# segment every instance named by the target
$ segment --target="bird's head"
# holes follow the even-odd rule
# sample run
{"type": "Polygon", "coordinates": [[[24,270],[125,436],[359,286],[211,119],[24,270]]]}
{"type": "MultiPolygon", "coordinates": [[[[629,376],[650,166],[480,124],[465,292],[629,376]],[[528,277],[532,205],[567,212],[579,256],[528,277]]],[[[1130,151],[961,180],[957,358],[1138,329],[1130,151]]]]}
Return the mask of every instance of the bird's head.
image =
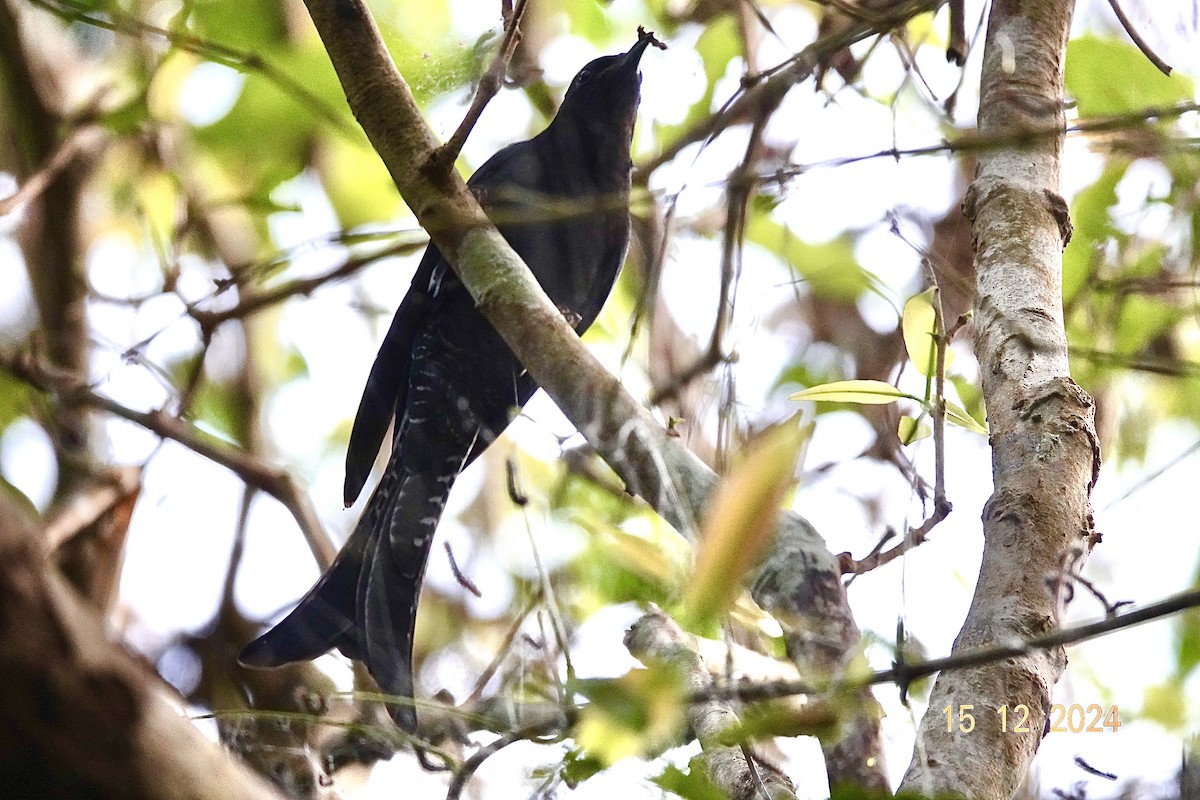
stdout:
{"type": "Polygon", "coordinates": [[[640,28],[638,41],[625,53],[597,58],[585,65],[577,74],[569,86],[558,114],[559,118],[565,116],[584,123],[588,128],[609,133],[621,132],[627,140],[631,139],[634,121],[640,98],[641,76],[638,69],[642,55],[648,46],[665,47],[653,35],[640,28]]]}

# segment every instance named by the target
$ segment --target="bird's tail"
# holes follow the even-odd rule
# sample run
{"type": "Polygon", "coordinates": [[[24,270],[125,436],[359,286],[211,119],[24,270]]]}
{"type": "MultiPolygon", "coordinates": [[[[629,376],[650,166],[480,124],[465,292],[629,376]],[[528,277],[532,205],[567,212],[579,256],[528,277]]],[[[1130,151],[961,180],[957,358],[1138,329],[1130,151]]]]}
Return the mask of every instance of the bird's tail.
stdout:
{"type": "Polygon", "coordinates": [[[413,693],[412,652],[417,600],[433,536],[450,488],[460,471],[469,446],[445,448],[439,454],[424,450],[417,459],[405,458],[408,442],[397,447],[359,522],[333,564],[286,618],[243,649],[238,661],[247,666],[273,667],[296,661],[312,659],[335,647],[349,658],[363,661],[382,690],[400,701],[390,707],[393,718],[405,730],[415,733],[416,717],[411,701],[413,693]]]}

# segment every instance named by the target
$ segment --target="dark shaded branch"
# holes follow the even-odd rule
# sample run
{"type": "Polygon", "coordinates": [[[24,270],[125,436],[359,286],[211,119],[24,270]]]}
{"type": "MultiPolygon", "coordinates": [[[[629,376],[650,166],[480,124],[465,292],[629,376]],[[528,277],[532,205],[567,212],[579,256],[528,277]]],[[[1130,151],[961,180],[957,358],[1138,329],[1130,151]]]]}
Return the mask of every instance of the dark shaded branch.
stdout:
{"type": "Polygon", "coordinates": [[[1109,4],[1123,27],[1133,42],[1152,64],[1165,75],[1170,76],[1173,68],[1159,57],[1140,35],[1119,4],[1118,0],[1109,0],[1109,4]]]}
{"type": "MultiPolygon", "coordinates": [[[[56,155],[65,151],[59,131],[62,121],[61,98],[46,90],[48,73],[71,71],[70,50],[64,47],[62,63],[47,59],[44,50],[23,36],[20,10],[11,5],[12,0],[0,0],[0,88],[6,90],[8,108],[21,110],[12,118],[14,138],[18,148],[18,171],[25,181],[42,182],[26,210],[27,218],[19,234],[25,265],[39,315],[39,345],[44,345],[47,359],[59,368],[80,374],[87,371],[89,335],[85,307],[86,284],[82,268],[79,213],[80,197],[89,169],[80,149],[74,148],[55,166],[56,155]]],[[[82,465],[88,461],[90,438],[85,419],[65,408],[50,421],[58,459],[59,474],[56,496],[65,497],[87,473],[82,465]]]]}
{"type": "Polygon", "coordinates": [[[144,800],[174,800],[197,797],[219,797],[231,800],[280,800],[281,796],[205,737],[170,702],[163,682],[110,638],[105,620],[76,596],[54,569],[48,569],[37,531],[10,497],[0,492],[0,619],[6,620],[0,632],[0,706],[0,770],[13,789],[37,787],[43,797],[98,800],[135,797],[144,800]]]}

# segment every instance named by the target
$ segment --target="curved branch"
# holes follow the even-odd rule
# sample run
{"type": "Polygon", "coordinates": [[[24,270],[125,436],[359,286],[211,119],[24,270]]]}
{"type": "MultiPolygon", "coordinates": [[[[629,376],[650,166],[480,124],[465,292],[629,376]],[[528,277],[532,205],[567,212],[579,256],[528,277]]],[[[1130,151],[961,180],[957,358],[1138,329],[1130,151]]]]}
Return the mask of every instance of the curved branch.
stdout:
{"type": "Polygon", "coordinates": [[[287,471],[267,464],[228,444],[223,442],[163,410],[144,412],[133,410],[95,392],[83,381],[71,374],[26,356],[0,353],[0,368],[38,389],[56,394],[67,404],[95,408],[135,423],[163,437],[177,442],[206,458],[231,470],[250,486],[257,488],[276,498],[292,513],[322,569],[333,563],[336,552],[309,498],[287,471]]]}

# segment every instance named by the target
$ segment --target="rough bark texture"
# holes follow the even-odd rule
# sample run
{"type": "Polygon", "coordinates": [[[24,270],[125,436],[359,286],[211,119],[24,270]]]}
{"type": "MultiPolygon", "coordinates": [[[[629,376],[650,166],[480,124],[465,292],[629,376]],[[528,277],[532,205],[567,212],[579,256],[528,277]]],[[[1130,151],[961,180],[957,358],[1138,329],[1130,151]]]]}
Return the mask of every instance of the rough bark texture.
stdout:
{"type": "Polygon", "coordinates": [[[157,676],[108,639],[103,618],[79,599],[56,571],[49,569],[38,536],[22,509],[5,494],[0,494],[0,784],[4,798],[183,800],[220,797],[232,800],[278,800],[279,794],[201,735],[194,725],[167,702],[157,676]]]}
{"type": "MultiPolygon", "coordinates": [[[[1066,205],[1058,193],[1061,136],[1041,136],[1032,145],[984,151],[963,208],[972,223],[977,282],[974,335],[991,433],[994,491],[983,512],[985,546],[980,576],[968,616],[953,648],[957,652],[1000,642],[1018,641],[1054,628],[1059,608],[1047,579],[1078,568],[1096,540],[1088,497],[1100,464],[1090,397],[1070,379],[1061,303],[1061,251],[1071,232],[1066,205]]],[[[1066,666],[1065,650],[1036,651],[989,666],[944,673],[937,679],[902,788],[930,795],[950,793],[976,798],[1009,798],[1019,788],[1040,743],[1052,689],[1066,666]],[[1014,732],[1014,711],[1019,704],[1029,708],[1028,732],[1014,732]],[[971,732],[959,731],[959,714],[967,705],[975,720],[971,732]],[[1008,706],[1008,732],[1002,732],[998,707],[1008,706]],[[953,731],[947,732],[946,706],[950,706],[953,731]]],[[[992,5],[983,66],[979,128],[984,137],[1029,130],[1044,131],[1062,128],[1062,69],[1073,4],[1068,0],[999,0],[992,5]]]]}
{"type": "MultiPolygon", "coordinates": [[[[809,526],[791,526],[778,531],[775,544],[753,581],[751,592],[756,602],[784,625],[788,654],[803,678],[814,681],[834,679],[844,675],[850,661],[859,651],[860,632],[851,614],[834,556],[825,549],[819,535],[809,526]]],[[[883,712],[868,686],[859,690],[856,703],[843,705],[842,735],[835,740],[821,740],[830,787],[846,785],[885,791],[890,788],[883,752],[880,722],[883,712]]]]}
{"type": "MultiPolygon", "coordinates": [[[[711,700],[689,705],[686,718],[703,749],[700,759],[708,778],[732,800],[795,800],[796,794],[790,780],[763,761],[748,759],[749,749],[725,743],[725,737],[735,731],[740,723],[731,703],[721,700],[711,700]]],[[[693,692],[710,689],[713,685],[708,666],[689,640],[688,635],[669,617],[660,610],[653,607],[626,633],[625,644],[631,654],[644,662],[659,662],[679,670],[687,690],[693,692]]]]}

